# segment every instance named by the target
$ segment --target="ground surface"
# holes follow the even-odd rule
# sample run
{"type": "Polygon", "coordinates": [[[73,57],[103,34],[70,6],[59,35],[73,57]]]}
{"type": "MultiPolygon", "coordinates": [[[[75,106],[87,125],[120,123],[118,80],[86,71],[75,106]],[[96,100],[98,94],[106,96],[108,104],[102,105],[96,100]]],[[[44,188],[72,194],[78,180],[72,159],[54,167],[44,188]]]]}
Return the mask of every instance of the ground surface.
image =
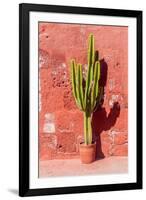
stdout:
{"type": "Polygon", "coordinates": [[[82,164],[80,160],[78,159],[54,160],[40,161],[40,170],[39,175],[40,177],[57,176],[68,176],[81,175],[98,174],[102,174],[121,173],[127,173],[128,171],[128,157],[125,157],[114,156],[106,158],[100,160],[96,160],[96,161],[90,164],[82,164]]]}

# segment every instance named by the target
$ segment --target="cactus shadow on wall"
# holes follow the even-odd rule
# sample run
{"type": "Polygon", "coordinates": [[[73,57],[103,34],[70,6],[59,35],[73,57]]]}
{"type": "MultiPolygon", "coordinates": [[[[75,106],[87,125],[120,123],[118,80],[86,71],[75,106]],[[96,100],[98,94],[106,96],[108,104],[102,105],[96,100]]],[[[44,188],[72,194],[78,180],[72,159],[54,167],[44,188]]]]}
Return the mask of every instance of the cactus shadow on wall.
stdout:
{"type": "MultiPolygon", "coordinates": [[[[102,132],[105,131],[109,130],[115,125],[116,121],[120,114],[120,106],[118,102],[114,102],[114,103],[108,114],[104,106],[103,108],[104,99],[103,97],[101,104],[98,107],[93,113],[92,118],[92,126],[94,142],[95,140],[97,144],[97,159],[101,159],[105,157],[103,151],[102,153],[101,136],[102,132]]],[[[99,81],[100,86],[105,87],[107,83],[108,66],[105,60],[103,58],[101,61],[100,59],[101,67],[101,74],[100,83],[99,81]]]]}

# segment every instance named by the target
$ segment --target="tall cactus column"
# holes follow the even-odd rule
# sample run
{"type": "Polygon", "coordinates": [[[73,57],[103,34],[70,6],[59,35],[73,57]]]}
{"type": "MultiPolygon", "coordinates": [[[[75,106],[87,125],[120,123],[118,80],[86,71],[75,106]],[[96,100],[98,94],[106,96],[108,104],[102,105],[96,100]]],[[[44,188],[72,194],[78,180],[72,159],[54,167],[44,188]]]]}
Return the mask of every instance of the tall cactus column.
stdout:
{"type": "Polygon", "coordinates": [[[88,115],[89,114],[85,112],[83,113],[84,117],[84,140],[86,141],[84,141],[86,145],[89,144],[93,143],[92,142],[92,134],[91,121],[91,117],[92,116],[88,115]]]}
{"type": "Polygon", "coordinates": [[[96,105],[99,104],[103,93],[103,89],[99,87],[100,71],[100,62],[95,60],[94,38],[95,37],[91,33],[88,40],[88,68],[85,77],[83,77],[83,67],[81,63],[77,64],[73,58],[71,61],[71,75],[72,85],[73,95],[75,99],[77,105],[79,109],[83,112],[84,118],[84,141],[85,145],[92,144],[92,131],[91,122],[92,114],[94,110],[96,105]],[[85,81],[85,84],[83,84],[83,81],[85,81]]]}

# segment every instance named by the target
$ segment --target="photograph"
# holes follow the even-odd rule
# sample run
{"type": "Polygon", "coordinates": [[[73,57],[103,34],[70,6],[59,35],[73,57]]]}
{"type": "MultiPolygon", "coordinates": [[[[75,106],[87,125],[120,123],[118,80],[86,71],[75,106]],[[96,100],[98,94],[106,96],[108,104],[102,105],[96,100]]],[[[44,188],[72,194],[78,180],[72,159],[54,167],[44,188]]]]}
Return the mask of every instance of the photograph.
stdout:
{"type": "Polygon", "coordinates": [[[39,50],[39,142],[39,177],[56,176],[67,176],[95,174],[128,173],[128,26],[112,26],[81,24],[71,24],[59,23],[39,22],[39,50]]]}

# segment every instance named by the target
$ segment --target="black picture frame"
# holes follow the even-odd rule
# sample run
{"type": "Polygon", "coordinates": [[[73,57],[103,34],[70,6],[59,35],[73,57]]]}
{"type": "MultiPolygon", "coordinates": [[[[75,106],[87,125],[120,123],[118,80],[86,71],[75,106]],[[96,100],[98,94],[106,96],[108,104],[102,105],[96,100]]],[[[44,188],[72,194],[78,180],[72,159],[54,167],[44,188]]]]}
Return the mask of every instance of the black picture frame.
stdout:
{"type": "Polygon", "coordinates": [[[22,196],[48,195],[64,194],[75,193],[81,193],[110,191],[123,190],[142,189],[142,11],[131,10],[111,9],[97,8],[77,7],[65,6],[51,5],[29,4],[20,4],[19,7],[19,195],[22,196]],[[62,13],[71,13],[85,15],[83,14],[92,15],[117,16],[126,17],[132,17],[136,18],[137,26],[136,24],[137,40],[137,89],[137,97],[136,95],[137,105],[136,111],[137,113],[137,145],[137,169],[136,173],[137,180],[133,183],[124,183],[116,184],[100,185],[80,186],[57,188],[30,189],[29,184],[29,125],[29,107],[30,109],[29,100],[29,57],[30,59],[29,50],[29,40],[30,42],[29,33],[29,11],[49,12],[62,13]]]}

